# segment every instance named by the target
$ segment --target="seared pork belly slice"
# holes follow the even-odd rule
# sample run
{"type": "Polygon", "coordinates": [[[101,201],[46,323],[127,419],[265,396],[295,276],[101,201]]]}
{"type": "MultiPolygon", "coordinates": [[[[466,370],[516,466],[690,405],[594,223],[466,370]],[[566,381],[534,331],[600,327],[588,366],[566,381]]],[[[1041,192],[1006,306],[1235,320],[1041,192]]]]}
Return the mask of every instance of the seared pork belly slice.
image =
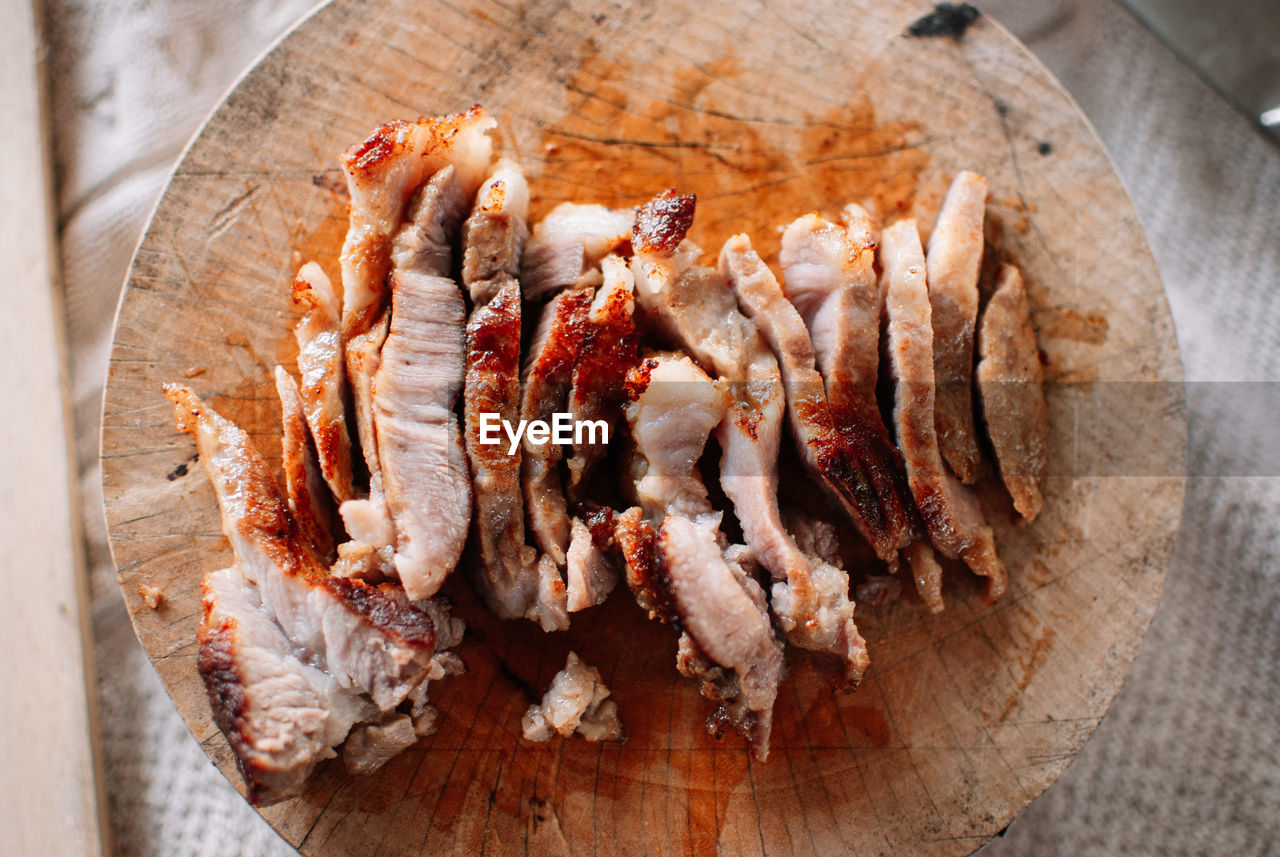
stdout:
{"type": "Polygon", "coordinates": [[[247,578],[258,586],[263,605],[294,645],[307,652],[343,687],[369,694],[380,710],[387,711],[409,697],[430,674],[438,636],[451,640],[459,631],[443,606],[430,601],[415,606],[398,587],[369,585],[360,580],[331,576],[302,543],[268,467],[242,430],[202,403],[188,387],[170,384],[164,390],[176,407],[178,429],[192,434],[219,501],[224,531],[247,578]]]}
{"type": "Polygon", "coordinates": [[[358,433],[372,481],[379,472],[373,423],[372,380],[378,366],[377,356],[385,330],[384,316],[388,308],[388,275],[391,268],[393,239],[401,225],[406,207],[416,189],[431,175],[449,165],[454,166],[466,200],[471,198],[484,177],[492,156],[492,143],[486,133],[497,124],[482,109],[476,106],[465,113],[421,119],[415,122],[397,121],[378,126],[367,140],[350,148],[341,158],[351,198],[349,226],[341,254],[343,294],[342,334],[348,380],[351,386],[358,433]]]}
{"type": "Polygon", "coordinates": [[[501,435],[499,444],[481,444],[483,414],[493,414],[513,425],[519,420],[521,300],[519,283],[509,278],[488,303],[475,308],[467,325],[467,359],[464,400],[466,450],[470,463],[475,495],[476,535],[479,557],[472,580],[488,608],[500,618],[513,619],[525,616],[535,599],[538,584],[537,551],[526,545],[523,495],[520,476],[522,456],[519,446],[508,456],[508,441],[501,435]]]}
{"type": "Polygon", "coordinates": [[[463,254],[462,277],[473,303],[478,307],[487,304],[505,284],[518,275],[524,246],[529,236],[528,218],[529,196],[528,184],[519,165],[506,158],[501,158],[478,192],[473,210],[462,229],[463,254]]]}
{"type": "Polygon", "coordinates": [[[660,530],[659,545],[665,561],[672,599],[682,628],[708,660],[732,674],[730,682],[736,693],[708,694],[709,684],[720,685],[723,692],[723,682],[709,681],[706,669],[684,673],[700,681],[704,695],[722,702],[722,709],[709,720],[709,725],[718,735],[721,725],[731,725],[743,734],[757,759],[766,760],[774,704],[783,666],[783,645],[775,635],[768,616],[764,592],[736,563],[727,562],[719,547],[718,514],[701,515],[696,521],[674,513],[665,517],[660,530]]]}
{"type": "Polygon", "coordinates": [[[430,272],[449,269],[448,227],[457,225],[465,202],[451,166],[435,174],[421,192],[395,242],[397,263],[391,274],[392,302],[391,324],[375,378],[373,406],[384,499],[395,529],[395,571],[411,600],[433,596],[458,562],[465,544],[471,516],[471,482],[460,428],[453,409],[462,386],[466,359],[465,336],[466,310],[461,291],[453,279],[430,272]]]}
{"type": "Polygon", "coordinates": [[[582,661],[574,652],[570,652],[564,668],[557,672],[541,703],[530,706],[522,719],[523,738],[530,741],[547,742],[555,733],[567,738],[576,733],[593,742],[623,740],[624,734],[617,712],[617,703],[609,699],[610,691],[605,685],[598,670],[582,661]]]}
{"type": "Polygon", "coordinates": [[[714,381],[687,357],[682,355],[662,354],[645,358],[640,367],[632,372],[628,384],[636,398],[627,406],[626,415],[639,458],[634,493],[647,518],[658,523],[667,513],[691,517],[713,511],[697,465],[710,433],[724,418],[729,402],[725,384],[714,381]]]}
{"type": "Polygon", "coordinates": [[[1044,504],[1039,484],[1046,468],[1049,430],[1039,351],[1023,281],[1017,268],[1004,264],[998,277],[995,291],[984,310],[978,337],[980,361],[977,368],[977,380],[986,425],[1005,485],[1018,512],[1028,521],[1034,520],[1044,504]]]}
{"type": "MultiPolygon", "coordinates": [[[[543,309],[529,352],[524,374],[520,416],[528,424],[537,419],[551,425],[554,413],[564,412],[572,383],[572,373],[582,348],[592,297],[591,288],[581,288],[559,293],[543,309]]],[[[568,508],[558,468],[563,455],[563,449],[549,438],[543,443],[535,443],[527,431],[521,439],[523,447],[522,478],[528,521],[538,548],[550,557],[558,567],[564,568],[570,533],[568,508]]]]}
{"type": "Polygon", "coordinates": [[[557,206],[534,226],[523,255],[520,278],[526,299],[539,300],[567,287],[594,286],[601,282],[600,261],[607,255],[624,246],[631,238],[634,211],[627,209],[613,209],[599,205],[566,203],[557,206]]]}
{"type": "Polygon", "coordinates": [[[299,351],[297,362],[301,380],[301,393],[306,421],[313,438],[322,473],[336,502],[341,503],[353,497],[353,480],[351,468],[351,453],[344,400],[346,391],[345,369],[341,333],[341,299],[327,276],[318,264],[311,261],[300,268],[292,286],[292,297],[295,304],[303,308],[304,313],[294,329],[299,351]]]}
{"type": "Polygon", "coordinates": [[[603,282],[596,292],[588,313],[585,339],[573,373],[568,406],[575,425],[591,426],[580,444],[575,440],[572,454],[567,461],[569,476],[567,490],[570,498],[579,499],[595,466],[608,452],[606,437],[612,437],[626,397],[625,381],[628,371],[636,365],[638,338],[633,317],[634,303],[634,277],[620,257],[609,255],[601,261],[603,282]]]}
{"type": "Polygon", "coordinates": [[[904,220],[884,229],[881,240],[881,261],[891,370],[896,384],[895,420],[898,440],[905,459],[911,489],[935,547],[949,558],[959,557],[977,573],[988,578],[987,601],[994,602],[1006,589],[1007,576],[995,549],[994,538],[974,494],[962,484],[944,467],[939,451],[934,418],[934,368],[930,303],[925,281],[925,260],[914,220],[904,220]]]}
{"type": "Polygon", "coordinates": [[[785,296],[776,278],[756,253],[745,235],[737,235],[728,240],[720,253],[720,268],[746,314],[755,322],[779,360],[787,397],[789,421],[803,461],[883,560],[891,561],[905,544],[904,529],[896,525],[882,505],[874,484],[853,456],[834,423],[822,379],[815,368],[812,344],[800,315],[785,296]]]}
{"type": "Polygon", "coordinates": [[[880,413],[875,391],[878,377],[880,299],[873,265],[876,246],[871,218],[860,206],[850,205],[843,211],[844,229],[812,213],[796,220],[784,230],[780,259],[784,272],[784,290],[809,330],[818,368],[823,376],[832,418],[858,468],[865,473],[883,509],[888,542],[902,550],[919,585],[917,590],[933,612],[941,611],[940,567],[933,559],[925,528],[915,507],[901,454],[892,443],[880,413]]]}
{"type": "Polygon", "coordinates": [[[377,707],[317,667],[299,660],[294,646],[263,609],[258,587],[247,579],[238,566],[207,574],[203,582],[203,616],[199,627],[197,667],[206,688],[214,720],[230,744],[247,787],[249,800],[256,805],[268,805],[300,794],[311,772],[322,761],[331,757],[356,722],[379,715],[377,707]]]}
{"type": "Polygon", "coordinates": [[[978,284],[984,245],[983,227],[987,186],[985,179],[978,174],[964,170],[955,177],[940,210],[935,228],[929,237],[926,260],[928,293],[933,328],[934,372],[936,389],[935,422],[939,449],[944,459],[963,483],[973,483],[977,478],[981,461],[973,415],[972,380],[975,329],[978,309],[978,284]]]}
{"type": "Polygon", "coordinates": [[[296,382],[283,367],[277,366],[275,371],[276,383],[282,411],[282,462],[286,483],[286,491],[290,512],[306,545],[310,547],[321,561],[327,564],[332,561],[334,552],[334,539],[331,528],[334,512],[324,479],[309,440],[302,399],[296,382]]]}
{"type": "Polygon", "coordinates": [[[372,415],[373,399],[373,382],[380,364],[381,354],[390,326],[390,307],[387,307],[378,321],[368,330],[345,342],[345,356],[357,418],[358,435],[369,474],[369,497],[346,500],[339,509],[346,531],[355,540],[379,548],[394,545],[395,531],[385,501],[372,415]]]}

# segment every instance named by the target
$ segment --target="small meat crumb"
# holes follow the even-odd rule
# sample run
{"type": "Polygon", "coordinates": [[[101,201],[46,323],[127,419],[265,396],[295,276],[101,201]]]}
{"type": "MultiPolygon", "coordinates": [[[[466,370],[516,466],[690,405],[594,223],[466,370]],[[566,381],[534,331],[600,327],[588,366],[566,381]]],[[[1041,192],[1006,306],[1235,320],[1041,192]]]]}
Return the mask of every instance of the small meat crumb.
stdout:
{"type": "Polygon", "coordinates": [[[165,597],[163,592],[160,588],[144,583],[138,586],[138,592],[147,606],[152,610],[156,610],[163,604],[165,597]]]}
{"type": "Polygon", "coordinates": [[[564,668],[556,674],[540,705],[531,705],[522,719],[522,732],[526,741],[547,742],[555,733],[567,738],[576,733],[590,741],[623,740],[624,736],[615,701],[607,699],[611,692],[603,683],[598,670],[582,662],[574,652],[570,652],[564,668]]]}

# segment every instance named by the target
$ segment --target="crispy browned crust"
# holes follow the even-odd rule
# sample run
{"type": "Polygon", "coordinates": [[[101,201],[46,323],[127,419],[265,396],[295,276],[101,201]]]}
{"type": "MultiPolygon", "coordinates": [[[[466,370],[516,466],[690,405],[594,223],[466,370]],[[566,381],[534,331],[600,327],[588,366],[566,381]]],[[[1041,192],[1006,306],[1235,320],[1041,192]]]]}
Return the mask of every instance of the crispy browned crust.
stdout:
{"type": "MultiPolygon", "coordinates": [[[[359,580],[331,577],[323,565],[301,545],[299,533],[267,465],[242,431],[202,403],[188,387],[168,383],[164,388],[167,396],[175,403],[177,428],[199,438],[199,422],[207,420],[223,434],[222,444],[240,444],[237,469],[225,477],[236,483],[243,506],[233,518],[240,532],[258,544],[271,561],[287,575],[301,577],[332,592],[349,609],[366,623],[406,646],[429,652],[434,650],[434,628],[429,616],[405,600],[401,589],[371,585],[359,580]],[[238,437],[228,437],[232,428],[238,437]]],[[[209,457],[202,449],[202,456],[210,466],[209,457]]]]}
{"type": "Polygon", "coordinates": [[[205,686],[214,721],[227,740],[235,755],[237,767],[247,787],[249,801],[256,806],[271,800],[270,788],[258,778],[257,766],[252,763],[254,748],[243,726],[248,704],[242,679],[235,665],[234,650],[235,621],[227,616],[214,626],[207,625],[210,603],[205,600],[205,614],[198,633],[197,669],[205,686]]]}
{"type": "Polygon", "coordinates": [[[434,624],[428,614],[403,600],[403,590],[392,584],[371,585],[361,580],[341,577],[325,577],[322,584],[353,612],[400,644],[427,652],[433,652],[436,638],[434,624]]]}
{"type": "MultiPolygon", "coordinates": [[[[535,355],[524,380],[520,416],[524,420],[547,420],[566,405],[571,387],[572,373],[586,338],[592,288],[582,288],[560,293],[554,300],[558,301],[551,329],[540,351],[535,355]]],[[[570,533],[568,511],[558,467],[564,452],[558,444],[548,442],[540,448],[525,445],[522,470],[527,515],[538,547],[563,568],[570,533]]]]}
{"type": "MultiPolygon", "coordinates": [[[[614,292],[609,297],[602,322],[587,321],[585,340],[573,372],[571,394],[577,419],[605,421],[612,431],[622,413],[623,406],[627,399],[627,374],[637,364],[639,339],[626,295],[614,292]]],[[[594,466],[607,452],[607,443],[595,443],[576,447],[570,465],[569,494],[572,500],[578,500],[594,466]]]]}
{"type": "Polygon", "coordinates": [[[636,253],[651,253],[665,255],[672,253],[684,238],[693,221],[696,204],[696,194],[680,195],[670,188],[637,210],[632,239],[633,248],[636,253]]]}
{"type": "Polygon", "coordinates": [[[448,146],[463,126],[483,112],[483,108],[474,104],[470,109],[462,113],[450,114],[431,118],[423,117],[416,123],[403,120],[394,120],[378,125],[367,139],[350,147],[342,156],[342,162],[347,171],[366,177],[373,177],[382,166],[407,144],[407,135],[421,123],[427,123],[432,135],[432,141],[423,151],[432,151],[443,146],[448,146]]]}
{"type": "Polygon", "coordinates": [[[633,507],[620,515],[614,516],[614,538],[624,560],[627,582],[640,606],[653,618],[665,623],[676,623],[677,615],[666,567],[659,545],[657,531],[644,519],[640,507],[633,507]]]}

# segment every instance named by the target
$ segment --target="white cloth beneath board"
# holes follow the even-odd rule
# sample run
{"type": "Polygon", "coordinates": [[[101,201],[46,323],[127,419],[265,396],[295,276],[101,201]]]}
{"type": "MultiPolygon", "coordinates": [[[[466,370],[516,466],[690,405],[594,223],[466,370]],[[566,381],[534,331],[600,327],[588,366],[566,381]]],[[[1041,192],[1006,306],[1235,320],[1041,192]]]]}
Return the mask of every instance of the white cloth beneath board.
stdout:
{"type": "MultiPolygon", "coordinates": [[[[251,2],[49,0],[48,11],[60,218],[78,452],[93,589],[94,634],[101,695],[104,757],[114,837],[122,855],[290,855],[295,853],[237,796],[191,738],[132,633],[107,553],[97,461],[100,401],[114,310],[133,247],[182,147],[231,82],[310,5],[310,1],[251,2]]],[[[1130,678],[1094,737],[1065,775],[982,854],[1167,855],[1276,853],[1280,837],[1280,709],[1280,523],[1280,479],[1207,473],[1253,473],[1259,439],[1230,414],[1218,414],[1193,394],[1186,514],[1163,600],[1130,678]]],[[[1189,382],[1280,381],[1280,152],[1112,0],[992,0],[982,7],[1024,39],[1066,86],[1098,129],[1137,205],[1165,280],[1189,382]]]]}

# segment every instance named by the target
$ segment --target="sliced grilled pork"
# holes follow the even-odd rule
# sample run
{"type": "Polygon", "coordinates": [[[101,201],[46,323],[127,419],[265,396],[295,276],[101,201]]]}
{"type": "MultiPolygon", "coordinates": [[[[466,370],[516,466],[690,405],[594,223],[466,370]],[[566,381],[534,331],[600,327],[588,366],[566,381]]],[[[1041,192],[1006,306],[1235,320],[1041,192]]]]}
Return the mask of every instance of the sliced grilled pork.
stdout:
{"type": "Polygon", "coordinates": [[[658,618],[676,621],[691,638],[695,648],[725,672],[692,669],[685,673],[699,681],[705,694],[722,702],[722,710],[709,721],[717,729],[731,724],[746,737],[759,759],[767,756],[772,706],[782,667],[782,645],[773,633],[763,592],[755,581],[721,549],[720,516],[712,508],[698,472],[698,462],[712,429],[721,423],[729,405],[723,382],[714,382],[686,356],[662,355],[646,359],[627,381],[634,399],[626,413],[637,452],[635,494],[641,507],[620,515],[615,534],[627,564],[627,577],[642,607],[658,618]]]}
{"type": "Polygon", "coordinates": [[[659,523],[668,513],[692,517],[713,511],[697,465],[710,433],[724,418],[730,401],[725,384],[714,382],[686,356],[659,355],[647,358],[638,374],[644,374],[643,390],[627,407],[627,418],[640,459],[641,469],[635,484],[635,497],[648,519],[659,523]]]}
{"type": "Polygon", "coordinates": [[[812,213],[792,222],[784,231],[780,256],[785,294],[801,315],[810,334],[818,369],[822,373],[832,417],[858,467],[866,474],[884,511],[888,542],[903,550],[912,568],[922,598],[934,612],[942,609],[939,565],[935,562],[906,477],[904,464],[885,427],[876,398],[878,373],[880,304],[874,267],[875,242],[871,217],[857,205],[849,205],[844,212],[844,229],[812,213]]]}
{"type": "Polygon", "coordinates": [[[834,424],[822,379],[816,370],[812,344],[802,318],[785,296],[776,278],[756,253],[745,235],[736,235],[728,240],[720,253],[720,267],[744,311],[755,322],[779,360],[785,385],[790,423],[803,461],[830,493],[881,558],[891,562],[904,544],[901,528],[895,526],[880,501],[872,481],[853,456],[834,424]]]}
{"type": "Polygon", "coordinates": [[[747,542],[774,578],[773,605],[789,641],[803,648],[834,653],[843,660],[849,678],[856,682],[867,665],[866,648],[853,622],[854,605],[848,600],[848,576],[842,571],[802,552],[782,524],[777,503],[777,457],[780,444],[785,397],[777,361],[752,323],[742,315],[724,277],[715,270],[692,265],[700,251],[683,237],[692,216],[692,199],[665,195],[641,208],[633,241],[638,300],[650,322],[730,384],[729,407],[716,432],[722,451],[720,482],[733,506],[747,542]]]}
{"type": "Polygon", "coordinates": [[[478,192],[473,210],[463,228],[462,238],[463,244],[462,277],[474,305],[481,306],[487,304],[505,284],[517,276],[524,246],[529,236],[528,218],[529,196],[528,184],[519,165],[506,158],[501,158],[478,192]]]}
{"type": "Polygon", "coordinates": [[[583,444],[575,442],[572,455],[567,460],[569,476],[567,488],[570,498],[579,498],[595,465],[608,451],[607,438],[612,436],[626,397],[625,381],[628,371],[636,364],[638,339],[633,316],[634,304],[634,278],[623,260],[613,254],[601,261],[603,280],[595,295],[588,313],[585,339],[573,373],[568,406],[575,425],[591,425],[590,436],[584,433],[583,444]]]}
{"type": "Polygon", "coordinates": [[[219,501],[224,529],[246,578],[258,586],[263,605],[295,646],[305,651],[345,688],[367,693],[381,710],[389,710],[412,695],[431,674],[437,641],[453,640],[461,631],[442,606],[430,601],[414,606],[399,588],[369,585],[359,580],[331,576],[304,546],[268,468],[243,431],[202,403],[188,387],[170,384],[164,390],[176,407],[178,429],[192,434],[219,501]]]}
{"type": "Polygon", "coordinates": [[[344,401],[346,389],[345,370],[341,334],[341,299],[327,276],[318,264],[310,262],[300,268],[292,286],[293,302],[305,311],[294,329],[299,351],[297,362],[301,378],[301,392],[306,420],[312,436],[323,475],[336,502],[341,503],[353,497],[350,443],[344,401]]]}
{"type": "Polygon", "coordinates": [[[372,481],[379,471],[372,413],[372,385],[383,334],[379,333],[388,304],[387,283],[391,266],[392,240],[399,229],[410,197],[426,178],[448,165],[455,166],[465,197],[469,200],[482,180],[492,155],[492,144],[486,133],[497,124],[478,106],[465,113],[421,119],[415,122],[397,121],[378,126],[367,140],[352,147],[341,157],[351,199],[349,226],[341,254],[343,293],[342,331],[348,380],[352,390],[358,433],[372,481]]]}
{"type": "Polygon", "coordinates": [[[283,367],[277,366],[275,371],[276,383],[282,410],[282,462],[286,483],[286,492],[290,512],[304,542],[326,565],[333,560],[334,540],[331,524],[334,511],[321,470],[309,440],[302,399],[296,382],[283,367]]]}
{"type": "Polygon", "coordinates": [[[622,740],[624,736],[615,701],[608,699],[611,691],[605,686],[598,670],[582,661],[574,652],[570,652],[564,668],[557,672],[541,703],[530,706],[522,719],[522,732],[526,741],[547,742],[555,733],[567,738],[576,733],[591,741],[622,740]]]}
{"type": "Polygon", "coordinates": [[[619,570],[597,542],[590,528],[580,519],[576,517],[571,520],[571,535],[566,557],[566,568],[565,572],[567,605],[568,612],[577,612],[603,603],[619,580],[619,570]]]}
{"type": "Polygon", "coordinates": [[[198,633],[197,667],[206,688],[215,722],[230,743],[253,804],[269,805],[300,794],[309,775],[320,762],[335,755],[334,748],[341,744],[355,723],[378,715],[378,708],[319,668],[298,659],[293,645],[263,609],[258,587],[247,579],[238,566],[207,574],[203,582],[203,614],[198,633]]]}
{"type": "Polygon", "coordinates": [[[935,547],[947,557],[963,559],[976,573],[987,577],[987,601],[994,602],[1005,590],[1008,578],[995,550],[993,534],[986,522],[976,497],[944,467],[939,451],[934,416],[933,335],[929,297],[925,282],[925,261],[915,223],[905,219],[883,230],[881,241],[881,263],[891,369],[896,385],[895,423],[912,490],[935,547]]]}
{"type": "Polygon", "coordinates": [[[460,428],[453,409],[462,386],[465,367],[465,303],[458,285],[446,275],[450,264],[450,245],[467,203],[452,166],[437,172],[421,190],[395,240],[393,252],[391,324],[375,379],[373,405],[385,503],[395,528],[395,570],[409,597],[415,600],[432,596],[457,564],[465,545],[471,514],[471,482],[460,428]]]}
{"type": "Polygon", "coordinates": [[[984,310],[978,337],[980,360],[977,369],[977,380],[985,421],[1003,480],[1018,512],[1029,522],[1038,515],[1043,505],[1040,483],[1047,463],[1048,426],[1047,409],[1043,391],[1043,370],[1025,289],[1019,271],[1011,265],[1004,265],[999,273],[995,291],[984,310]]]}
{"type": "Polygon", "coordinates": [[[983,227],[987,186],[984,177],[964,170],[955,177],[940,210],[935,228],[929,237],[926,261],[934,346],[934,373],[936,386],[935,419],[939,448],[943,458],[963,483],[976,482],[981,461],[973,415],[972,380],[975,329],[978,309],[978,284],[984,245],[983,227]]]}
{"type": "Polygon", "coordinates": [[[552,210],[534,227],[525,249],[521,267],[521,281],[526,299],[539,300],[567,287],[594,286],[601,282],[600,261],[607,255],[624,246],[631,238],[634,211],[627,209],[613,209],[598,205],[563,203],[552,210]]]}
{"type": "MultiPolygon", "coordinates": [[[[524,374],[520,418],[529,422],[540,419],[550,425],[555,413],[564,411],[572,383],[572,373],[582,348],[593,291],[587,286],[559,293],[544,307],[530,348],[524,374]]],[[[570,534],[569,514],[559,470],[564,450],[549,439],[537,444],[526,432],[521,440],[523,449],[522,476],[528,521],[538,548],[552,559],[558,567],[564,567],[570,534]]]]}
{"type": "Polygon", "coordinates": [[[503,619],[523,618],[533,602],[537,591],[537,550],[526,545],[523,495],[520,476],[522,456],[519,446],[509,455],[507,439],[498,431],[499,443],[481,444],[483,414],[495,414],[513,426],[519,420],[521,297],[518,283],[510,278],[487,304],[476,306],[467,325],[467,362],[464,404],[466,447],[471,467],[475,494],[478,565],[472,579],[489,609],[503,619]]]}
{"type": "MultiPolygon", "coordinates": [[[[754,755],[762,761],[767,758],[773,708],[783,667],[783,646],[774,633],[768,615],[764,592],[738,565],[726,561],[719,546],[718,515],[704,515],[695,520],[673,513],[665,518],[660,529],[659,545],[665,560],[671,594],[682,629],[712,663],[732,673],[729,692],[720,691],[725,710],[712,717],[713,732],[720,723],[737,728],[749,742],[754,755]]],[[[708,695],[705,669],[685,673],[704,684],[704,695],[708,695]]]]}

